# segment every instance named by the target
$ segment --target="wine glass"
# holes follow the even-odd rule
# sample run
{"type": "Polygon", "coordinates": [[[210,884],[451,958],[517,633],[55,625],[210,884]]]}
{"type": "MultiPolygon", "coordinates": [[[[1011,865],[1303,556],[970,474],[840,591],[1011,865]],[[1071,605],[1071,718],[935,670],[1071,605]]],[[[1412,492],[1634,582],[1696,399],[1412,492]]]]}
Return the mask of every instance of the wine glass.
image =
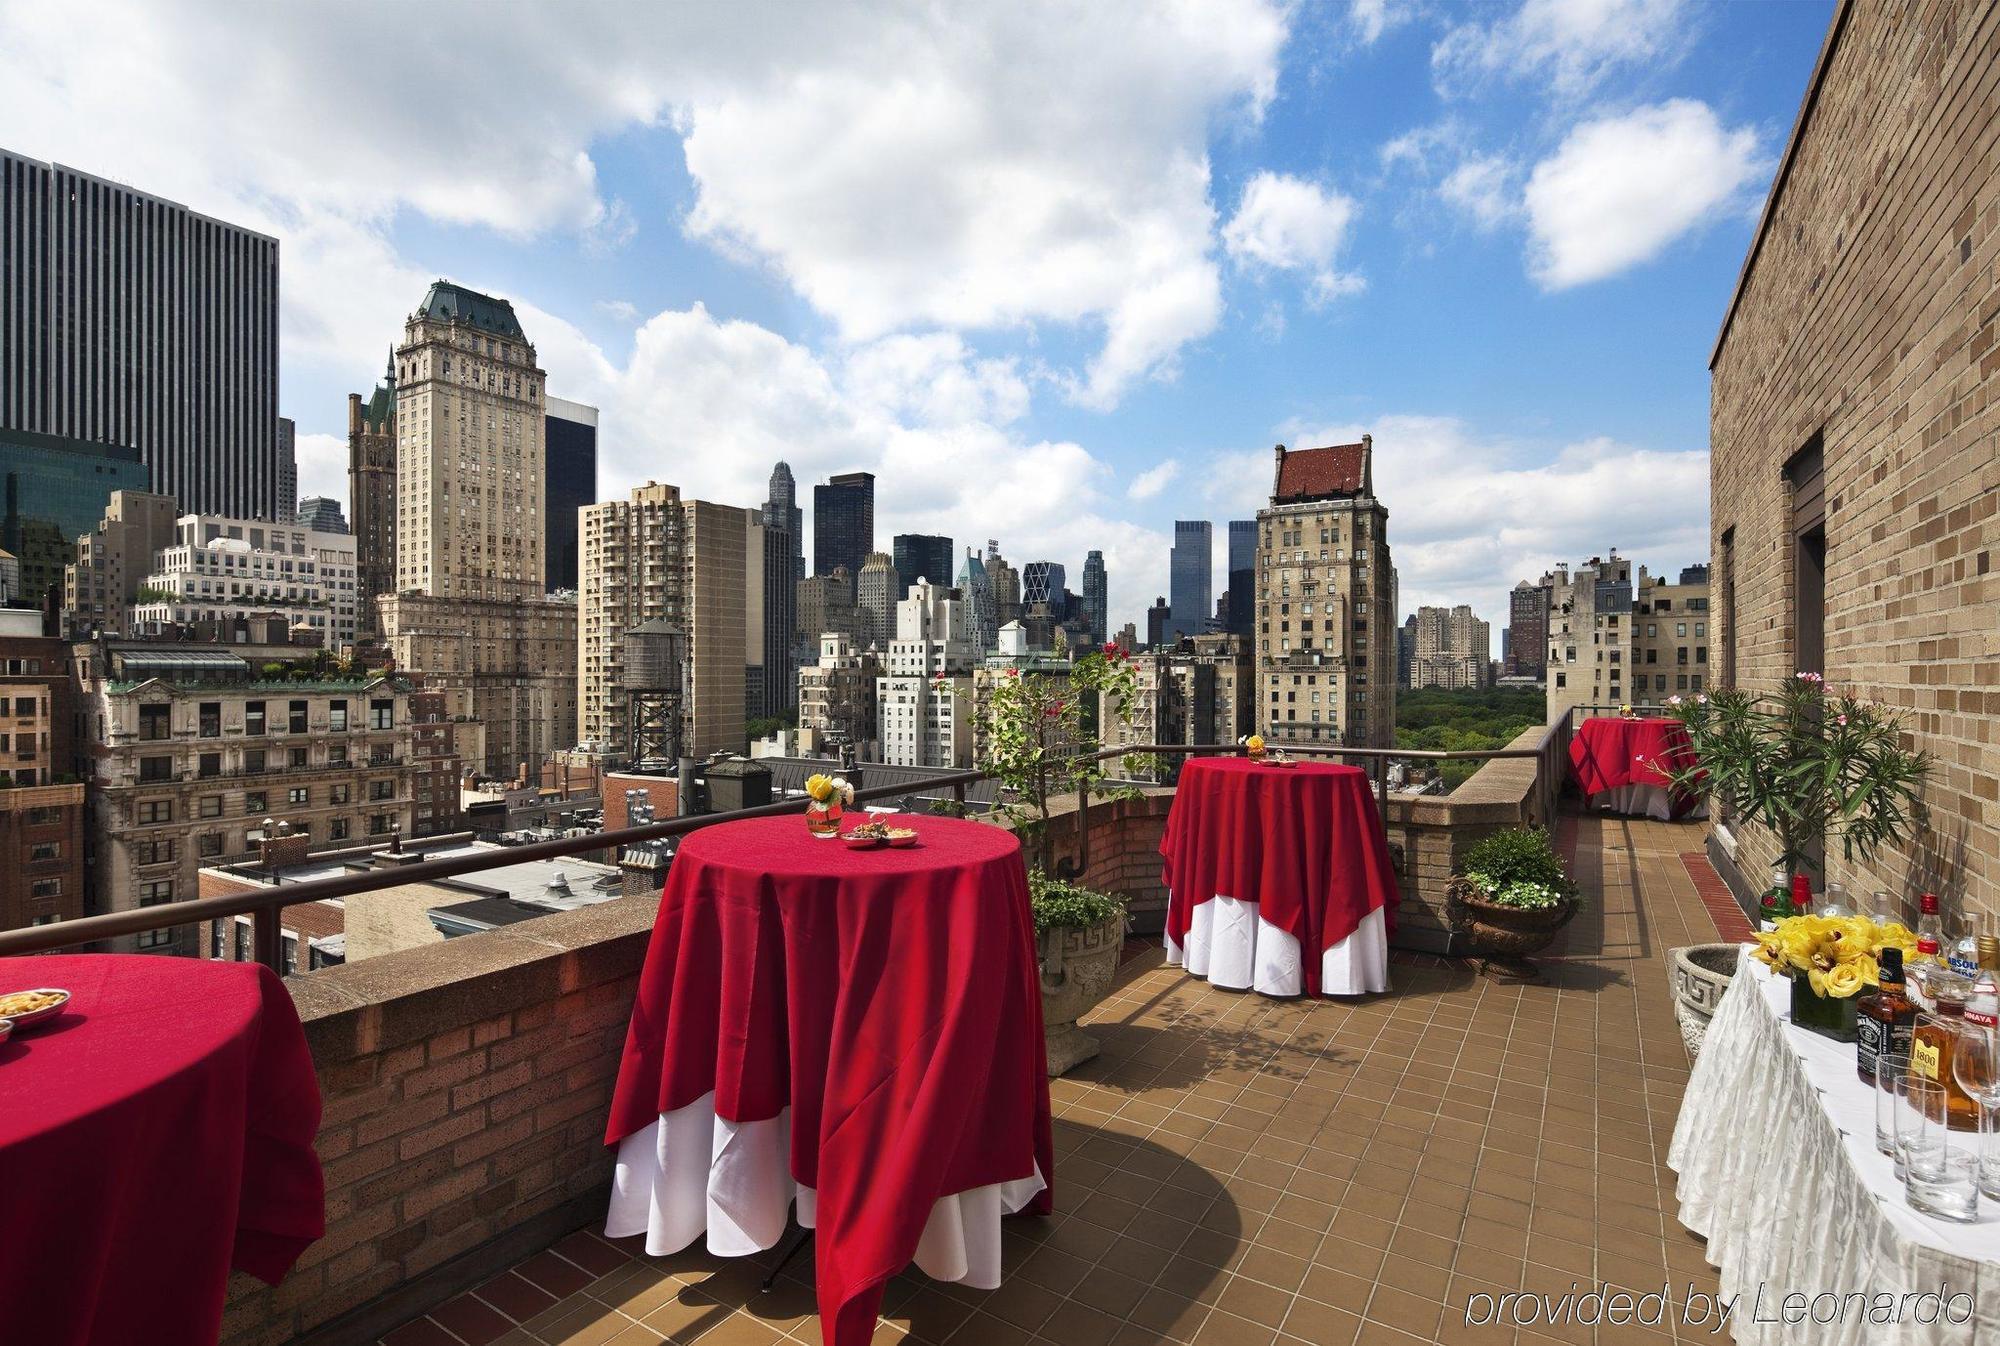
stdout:
{"type": "Polygon", "coordinates": [[[1992,1027],[1961,1025],[1953,1050],[1952,1070],[1958,1084],[1980,1107],[1978,1146],[1980,1156],[1979,1177],[1981,1191],[1991,1197],[2000,1198],[2000,1126],[1996,1111],[2000,1111],[2000,1037],[1992,1027]]]}

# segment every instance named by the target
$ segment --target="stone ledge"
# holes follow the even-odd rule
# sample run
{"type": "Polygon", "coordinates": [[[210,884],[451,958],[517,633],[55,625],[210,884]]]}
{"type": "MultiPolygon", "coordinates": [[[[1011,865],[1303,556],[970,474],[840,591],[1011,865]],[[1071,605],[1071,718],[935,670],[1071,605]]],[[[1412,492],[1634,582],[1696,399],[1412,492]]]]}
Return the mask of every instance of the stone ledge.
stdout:
{"type": "Polygon", "coordinates": [[[554,913],[512,927],[402,951],[288,979],[287,984],[304,1025],[315,1062],[320,1068],[433,1037],[446,1029],[478,1022],[503,1009],[551,1001],[562,994],[637,974],[659,906],[655,896],[616,899],[578,910],[554,913]]]}

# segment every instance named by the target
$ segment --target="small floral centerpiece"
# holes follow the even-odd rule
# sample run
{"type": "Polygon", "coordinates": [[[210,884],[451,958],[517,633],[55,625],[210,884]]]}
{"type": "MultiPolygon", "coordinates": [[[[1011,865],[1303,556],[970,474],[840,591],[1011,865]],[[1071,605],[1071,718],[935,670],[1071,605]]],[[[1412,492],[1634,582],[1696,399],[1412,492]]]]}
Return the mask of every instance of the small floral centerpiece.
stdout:
{"type": "Polygon", "coordinates": [[[845,778],[815,773],[806,779],[805,789],[810,801],[805,814],[808,831],[813,837],[830,838],[838,835],[844,807],[853,805],[853,790],[845,778]]]}
{"type": "Polygon", "coordinates": [[[1244,747],[1247,756],[1254,760],[1263,758],[1266,748],[1266,742],[1262,735],[1252,733],[1239,740],[1240,744],[1244,747]]]}
{"type": "Polygon", "coordinates": [[[1620,717],[1628,720],[1638,718],[1632,706],[1628,703],[1620,705],[1620,717]]]}
{"type": "Polygon", "coordinates": [[[1900,948],[1906,955],[1916,948],[1916,936],[1900,923],[1879,924],[1865,917],[1829,917],[1806,915],[1780,919],[1773,930],[1757,934],[1753,956],[1775,971],[1789,975],[1792,985],[1792,1019],[1799,1026],[1842,1041],[1854,1040],[1856,998],[1862,990],[1879,985],[1879,953],[1886,948],[1900,948]]]}

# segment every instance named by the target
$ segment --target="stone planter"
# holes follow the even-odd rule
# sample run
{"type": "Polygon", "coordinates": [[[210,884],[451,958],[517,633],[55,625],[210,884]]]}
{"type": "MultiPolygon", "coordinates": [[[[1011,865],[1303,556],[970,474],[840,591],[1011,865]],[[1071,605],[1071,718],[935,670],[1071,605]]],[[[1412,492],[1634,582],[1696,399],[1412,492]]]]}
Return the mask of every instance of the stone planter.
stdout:
{"type": "Polygon", "coordinates": [[[1447,911],[1452,930],[1468,940],[1473,954],[1496,962],[1522,964],[1547,947],[1575,915],[1580,904],[1571,897],[1555,908],[1521,909],[1488,903],[1470,880],[1455,875],[1447,888],[1447,911]]]}
{"type": "Polygon", "coordinates": [[[1710,943],[1672,949],[1669,953],[1675,1016],[1691,1060],[1698,1056],[1708,1026],[1737,969],[1741,947],[1732,943],[1710,943]]]}
{"type": "Polygon", "coordinates": [[[1075,1021],[1094,1007],[1108,994],[1118,966],[1124,940],[1125,914],[1121,912],[1093,926],[1081,928],[1050,928],[1040,936],[1041,987],[1048,1074],[1052,1079],[1100,1053],[1097,1041],[1078,1028],[1075,1021]]]}

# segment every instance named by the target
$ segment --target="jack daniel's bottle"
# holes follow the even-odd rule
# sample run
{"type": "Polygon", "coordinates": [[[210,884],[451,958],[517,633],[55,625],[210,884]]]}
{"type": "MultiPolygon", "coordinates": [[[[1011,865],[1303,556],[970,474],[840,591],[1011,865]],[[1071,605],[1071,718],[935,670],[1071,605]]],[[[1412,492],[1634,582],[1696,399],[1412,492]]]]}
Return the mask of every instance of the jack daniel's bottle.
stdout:
{"type": "Polygon", "coordinates": [[[1890,947],[1881,950],[1877,990],[1864,994],[1856,1006],[1857,1050],[1857,1069],[1862,1079],[1874,1083],[1877,1061],[1884,1055],[1910,1053],[1917,1019],[1917,1008],[1905,993],[1902,950],[1890,947]]]}

